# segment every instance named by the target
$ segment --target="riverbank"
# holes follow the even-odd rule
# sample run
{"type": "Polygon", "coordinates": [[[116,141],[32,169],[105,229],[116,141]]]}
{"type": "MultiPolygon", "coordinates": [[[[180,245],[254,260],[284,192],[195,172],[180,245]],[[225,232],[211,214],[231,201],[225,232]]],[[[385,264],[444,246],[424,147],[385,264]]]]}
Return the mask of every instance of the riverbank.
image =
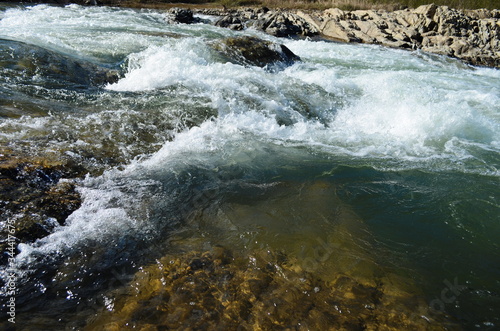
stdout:
{"type": "Polygon", "coordinates": [[[316,35],[337,41],[352,43],[377,44],[389,47],[423,51],[459,59],[468,64],[500,68],[500,11],[483,9],[466,11],[430,4],[411,9],[393,11],[377,10],[366,10],[344,11],[337,8],[332,8],[322,11],[244,9],[231,10],[221,9],[193,9],[198,13],[220,16],[221,18],[214,24],[236,30],[254,28],[278,37],[311,36],[316,35]]]}
{"type": "MultiPolygon", "coordinates": [[[[203,14],[221,17],[211,22],[218,26],[238,30],[253,28],[278,37],[315,36],[336,41],[351,43],[376,44],[388,47],[422,51],[458,59],[472,65],[500,68],[500,9],[457,9],[433,4],[423,5],[413,9],[408,8],[392,10],[402,6],[374,2],[369,9],[345,10],[337,8],[319,9],[298,9],[309,7],[297,4],[295,8],[251,7],[231,7],[235,2],[185,3],[180,4],[149,1],[145,2],[108,0],[103,1],[91,0],[81,1],[70,1],[85,5],[101,5],[140,8],[166,9],[173,18],[169,22],[192,23],[198,22],[175,18],[176,10],[183,15],[177,8],[184,8],[190,12],[186,15],[203,14]]],[[[369,8],[361,3],[349,6],[342,4],[341,8],[369,8]]]]}

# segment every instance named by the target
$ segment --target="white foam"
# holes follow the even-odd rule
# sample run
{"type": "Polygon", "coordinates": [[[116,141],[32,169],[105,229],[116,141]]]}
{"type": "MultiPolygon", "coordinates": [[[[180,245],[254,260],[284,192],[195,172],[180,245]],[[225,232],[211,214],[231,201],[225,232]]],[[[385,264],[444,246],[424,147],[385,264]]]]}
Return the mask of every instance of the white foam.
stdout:
{"type": "MultiPolygon", "coordinates": [[[[359,47],[322,42],[288,41],[286,45],[304,58],[304,62],[280,72],[271,74],[262,69],[214,62],[208,48],[201,39],[185,39],[160,47],[152,47],[130,58],[130,72],[121,80],[108,88],[118,91],[135,91],[156,89],[179,84],[205,91],[212,99],[221,116],[230,113],[253,112],[265,114],[257,121],[259,127],[267,127],[268,118],[286,120],[295,124],[291,127],[268,131],[260,130],[254,134],[275,139],[301,141],[305,144],[329,146],[332,151],[349,153],[356,156],[406,158],[453,157],[445,142],[456,139],[488,145],[499,139],[497,115],[499,95],[498,89],[491,84],[498,80],[494,70],[479,70],[461,69],[452,64],[430,65],[416,53],[373,47],[359,47]],[[327,127],[298,115],[302,111],[312,112],[312,116],[319,116],[327,127]],[[355,67],[349,69],[342,64],[347,56],[355,67]],[[307,138],[301,130],[309,125],[307,138]],[[305,110],[294,98],[310,108],[305,110]]],[[[254,126],[240,125],[248,130],[254,126]]]]}
{"type": "MultiPolygon", "coordinates": [[[[3,35],[62,48],[76,52],[106,52],[115,54],[131,54],[128,59],[129,70],[125,77],[107,88],[114,91],[145,91],[181,85],[210,97],[220,115],[253,111],[269,115],[262,118],[275,118],[298,127],[312,126],[304,143],[326,146],[333,152],[343,152],[359,156],[407,158],[442,157],[452,156],[449,141],[456,139],[466,142],[482,144],[496,151],[495,141],[499,141],[498,133],[499,75],[497,70],[483,68],[472,70],[422,53],[388,49],[376,46],[364,46],[320,42],[285,40],[286,45],[305,61],[282,72],[271,74],[262,69],[217,62],[206,43],[206,38],[196,37],[178,39],[146,36],[142,32],[155,33],[165,31],[202,35],[208,31],[212,34],[218,29],[200,24],[195,27],[182,25],[170,26],[165,24],[163,15],[158,12],[142,12],[104,8],[90,8],[73,5],[64,8],[41,5],[24,10],[9,9],[0,23],[3,35]],[[306,103],[313,116],[319,116],[327,128],[311,120],[304,120],[300,103],[306,103]],[[318,91],[318,95],[312,95],[311,91],[318,91]]],[[[286,135],[280,139],[302,139],[298,133],[286,135]]],[[[467,151],[455,151],[465,156],[467,151]]],[[[277,41],[284,41],[275,38],[265,37],[277,41]]]]}
{"type": "Polygon", "coordinates": [[[151,180],[143,180],[139,181],[128,178],[125,183],[120,182],[120,178],[110,172],[98,178],[87,178],[78,190],[83,200],[82,206],[68,217],[65,226],[57,227],[54,232],[32,244],[19,244],[20,253],[16,257],[15,263],[11,267],[29,266],[36,257],[43,256],[48,258],[55,254],[66,254],[70,251],[89,244],[112,247],[117,244],[121,234],[134,234],[138,236],[146,236],[155,226],[147,220],[148,208],[144,201],[138,204],[145,195],[151,199],[151,188],[156,187],[157,183],[151,180]]]}
{"type": "Polygon", "coordinates": [[[38,5],[33,7],[8,9],[0,23],[0,38],[12,39],[59,51],[65,53],[97,60],[105,60],[111,58],[119,61],[132,52],[137,52],[153,44],[163,43],[170,30],[167,24],[163,13],[154,11],[144,11],[139,14],[136,10],[116,9],[108,7],[85,7],[74,5],[60,7],[45,5],[38,5]]]}

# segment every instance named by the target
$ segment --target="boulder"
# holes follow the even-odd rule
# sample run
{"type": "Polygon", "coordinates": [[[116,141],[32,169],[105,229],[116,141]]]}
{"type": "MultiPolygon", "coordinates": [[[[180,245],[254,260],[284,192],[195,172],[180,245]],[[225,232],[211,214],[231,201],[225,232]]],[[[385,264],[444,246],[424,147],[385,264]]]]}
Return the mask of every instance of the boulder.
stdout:
{"type": "Polygon", "coordinates": [[[387,39],[388,33],[378,27],[376,23],[372,21],[357,21],[356,24],[359,30],[356,36],[360,37],[364,43],[380,43],[384,40],[387,39]]]}
{"type": "Polygon", "coordinates": [[[319,34],[321,24],[323,19],[315,13],[307,13],[303,11],[297,11],[296,15],[302,19],[309,24],[310,27],[314,29],[314,34],[319,34]]]}
{"type": "Polygon", "coordinates": [[[280,68],[288,66],[300,60],[300,58],[288,49],[286,46],[269,41],[260,39],[255,37],[244,36],[240,37],[231,37],[211,45],[226,61],[238,64],[262,67],[275,68],[280,68]]]}
{"type": "Polygon", "coordinates": [[[324,16],[325,16],[334,20],[338,22],[346,19],[346,15],[345,12],[340,9],[336,8],[329,8],[331,9],[326,9],[324,12],[324,16]]]}
{"type": "Polygon", "coordinates": [[[200,23],[201,19],[194,17],[193,14],[192,10],[188,9],[180,8],[171,8],[167,13],[167,19],[170,24],[177,23],[191,24],[196,23],[200,23]]]}
{"type": "Polygon", "coordinates": [[[245,28],[244,23],[242,17],[230,15],[227,15],[222,18],[217,21],[216,21],[215,25],[221,27],[228,28],[232,30],[242,30],[245,28]]]}
{"type": "MultiPolygon", "coordinates": [[[[310,23],[304,16],[309,16],[303,13],[297,14],[289,12],[279,11],[271,11],[266,8],[256,10],[249,8],[229,11],[219,11],[219,16],[223,16],[214,25],[229,28],[235,30],[242,30],[248,27],[263,31],[271,35],[280,37],[303,36],[311,36],[319,33],[319,31],[315,23],[310,23]]],[[[205,13],[208,11],[199,11],[205,13]]]]}
{"type": "Polygon", "coordinates": [[[423,5],[415,9],[413,12],[414,13],[418,15],[422,15],[428,18],[433,18],[435,14],[438,7],[434,4],[431,4],[427,5],[423,5]]]}
{"type": "Polygon", "coordinates": [[[354,36],[353,32],[350,31],[344,27],[338,22],[335,20],[328,20],[323,26],[321,31],[323,35],[328,37],[334,40],[348,42],[359,42],[360,40],[354,36]]]}
{"type": "Polygon", "coordinates": [[[265,17],[262,23],[262,30],[271,35],[279,37],[286,37],[299,35],[302,36],[308,36],[316,34],[317,32],[313,25],[311,25],[303,18],[295,14],[290,13],[278,12],[265,17]]]}

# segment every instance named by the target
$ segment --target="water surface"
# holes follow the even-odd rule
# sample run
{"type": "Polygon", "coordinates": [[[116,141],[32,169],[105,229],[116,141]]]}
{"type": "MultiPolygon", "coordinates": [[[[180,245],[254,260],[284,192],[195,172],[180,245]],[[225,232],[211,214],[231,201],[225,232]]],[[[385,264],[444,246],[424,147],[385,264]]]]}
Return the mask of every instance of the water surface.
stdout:
{"type": "MultiPolygon", "coordinates": [[[[394,282],[397,289],[408,285],[431,311],[442,313],[463,329],[500,329],[499,167],[500,163],[500,70],[472,67],[444,57],[375,46],[341,44],[322,41],[278,39],[251,30],[236,32],[203,24],[169,25],[160,11],[105,8],[2,5],[0,15],[0,146],[14,155],[76,161],[89,173],[76,181],[83,205],[68,217],[67,223],[32,244],[21,244],[15,262],[1,267],[4,280],[10,267],[17,271],[17,317],[22,329],[84,328],[100,308],[113,311],[113,298],[90,300],[127,285],[133,274],[164,256],[221,245],[243,256],[262,250],[281,252],[316,277],[328,281],[340,274],[366,281],[394,282]],[[283,43],[303,60],[279,71],[225,62],[209,45],[222,39],[243,34],[283,43]],[[43,69],[28,56],[12,63],[14,47],[26,47],[43,54],[53,54],[57,65],[78,62],[93,68],[121,72],[121,79],[110,84],[78,80],[79,74],[43,69]]],[[[4,287],[2,300],[9,298],[4,287]]]]}

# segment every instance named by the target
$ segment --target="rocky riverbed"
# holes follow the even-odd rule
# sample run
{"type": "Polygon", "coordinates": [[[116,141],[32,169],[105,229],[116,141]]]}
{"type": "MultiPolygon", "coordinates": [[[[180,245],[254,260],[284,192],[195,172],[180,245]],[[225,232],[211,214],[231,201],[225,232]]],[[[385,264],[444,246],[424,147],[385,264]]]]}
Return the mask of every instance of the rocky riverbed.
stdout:
{"type": "Polygon", "coordinates": [[[443,316],[431,312],[410,287],[389,278],[374,280],[359,280],[343,274],[337,274],[326,281],[302,269],[298,263],[285,255],[268,250],[255,252],[248,256],[236,256],[230,251],[221,246],[216,246],[207,251],[164,256],[155,263],[144,268],[134,275],[130,285],[108,294],[119,299],[114,302],[113,309],[101,309],[87,325],[84,330],[102,330],[111,331],[135,328],[142,330],[216,329],[235,330],[382,330],[460,330],[459,326],[446,320],[443,316]]]}
{"type": "MultiPolygon", "coordinates": [[[[204,9],[196,10],[197,13],[220,16],[215,25],[236,30],[251,28],[257,29],[278,37],[319,36],[338,41],[355,43],[378,44],[390,47],[418,50],[453,57],[474,65],[500,67],[500,11],[482,9],[465,11],[432,4],[412,9],[407,9],[390,12],[383,10],[367,10],[345,11],[335,8],[319,11],[270,10],[266,8],[254,9],[250,8],[234,10],[204,9]]],[[[176,13],[180,9],[172,9],[170,15],[176,13]]]]}

